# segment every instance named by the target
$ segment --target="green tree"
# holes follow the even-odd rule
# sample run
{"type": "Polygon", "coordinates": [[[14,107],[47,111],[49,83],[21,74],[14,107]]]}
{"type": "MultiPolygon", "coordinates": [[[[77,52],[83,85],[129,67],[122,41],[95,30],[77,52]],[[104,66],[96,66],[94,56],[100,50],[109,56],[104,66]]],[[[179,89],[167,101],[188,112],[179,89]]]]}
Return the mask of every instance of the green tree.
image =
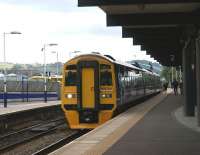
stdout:
{"type": "Polygon", "coordinates": [[[177,80],[180,81],[181,80],[180,73],[180,68],[178,67],[172,67],[174,68],[170,67],[163,67],[162,71],[161,72],[161,78],[163,78],[167,81],[169,82],[172,81],[172,80],[176,78],[177,75],[177,80]],[[173,73],[173,79],[172,78],[172,71],[173,73]]]}
{"type": "Polygon", "coordinates": [[[161,72],[161,78],[163,78],[167,81],[170,81],[171,79],[171,74],[172,72],[170,67],[167,67],[163,66],[163,68],[161,72]]]}
{"type": "Polygon", "coordinates": [[[22,70],[24,69],[24,66],[21,64],[16,64],[10,69],[15,71],[22,70]]]}

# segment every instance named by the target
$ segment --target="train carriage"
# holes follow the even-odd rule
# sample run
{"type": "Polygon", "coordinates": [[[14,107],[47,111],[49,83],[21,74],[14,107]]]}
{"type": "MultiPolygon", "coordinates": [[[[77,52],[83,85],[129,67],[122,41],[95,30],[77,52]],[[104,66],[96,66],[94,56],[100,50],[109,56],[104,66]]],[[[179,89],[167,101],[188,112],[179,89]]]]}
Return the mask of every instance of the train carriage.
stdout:
{"type": "MultiPolygon", "coordinates": [[[[144,96],[145,94],[150,93],[154,93],[158,91],[155,86],[148,87],[148,90],[145,86],[144,73],[146,73],[146,85],[148,77],[155,77],[155,75],[146,72],[142,69],[132,65],[119,62],[115,61],[112,57],[108,56],[104,56],[99,54],[84,54],[86,55],[81,55],[74,58],[65,63],[63,71],[62,92],[62,108],[64,112],[70,128],[77,129],[91,129],[96,127],[102,124],[112,118],[114,111],[122,105],[144,96]]],[[[152,82],[156,80],[155,79],[151,79],[152,82]]]]}

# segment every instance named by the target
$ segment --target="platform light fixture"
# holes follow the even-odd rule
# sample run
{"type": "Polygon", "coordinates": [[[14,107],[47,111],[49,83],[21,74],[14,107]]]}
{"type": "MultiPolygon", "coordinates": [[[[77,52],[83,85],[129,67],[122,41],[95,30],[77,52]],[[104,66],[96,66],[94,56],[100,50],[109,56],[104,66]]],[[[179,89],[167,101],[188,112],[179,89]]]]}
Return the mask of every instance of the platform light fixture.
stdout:
{"type": "Polygon", "coordinates": [[[58,51],[53,51],[50,53],[56,54],[56,72],[57,76],[56,77],[58,83],[58,73],[59,75],[58,71],[59,72],[58,59],[58,51]]]}
{"type": "Polygon", "coordinates": [[[74,52],[69,52],[69,58],[73,57],[72,56],[72,54],[78,55],[76,54],[82,52],[80,51],[72,51],[74,52]]]}
{"type": "Polygon", "coordinates": [[[6,44],[6,35],[9,34],[21,34],[21,32],[17,31],[12,31],[10,32],[3,32],[3,55],[4,69],[4,108],[7,108],[7,80],[6,75],[7,77],[7,72],[6,63],[7,65],[6,58],[6,46],[5,48],[6,44]]]}
{"type": "Polygon", "coordinates": [[[44,79],[44,102],[47,102],[47,75],[46,60],[46,47],[49,46],[58,46],[58,44],[56,43],[51,43],[49,44],[44,44],[43,48],[41,50],[44,54],[44,71],[43,75],[44,79]]]}

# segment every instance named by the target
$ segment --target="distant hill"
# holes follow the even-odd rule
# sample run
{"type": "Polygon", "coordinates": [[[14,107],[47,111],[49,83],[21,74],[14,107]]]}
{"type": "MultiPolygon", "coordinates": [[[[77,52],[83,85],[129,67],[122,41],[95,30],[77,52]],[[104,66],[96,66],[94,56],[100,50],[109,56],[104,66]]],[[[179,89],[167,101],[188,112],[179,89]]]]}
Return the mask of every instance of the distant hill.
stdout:
{"type": "MultiPolygon", "coordinates": [[[[43,64],[17,64],[9,63],[6,65],[7,71],[7,73],[24,74],[28,74],[30,76],[34,75],[38,75],[43,74],[44,67],[43,64]]],[[[153,67],[153,71],[159,74],[160,74],[161,70],[162,70],[162,66],[158,63],[153,63],[149,61],[145,60],[134,60],[126,62],[132,64],[135,62],[136,62],[142,67],[146,69],[150,69],[150,67],[149,63],[151,63],[153,67]]],[[[53,74],[57,73],[56,72],[56,63],[50,63],[52,64],[47,64],[47,71],[52,73],[53,74]]],[[[59,62],[58,67],[59,65],[59,74],[61,74],[63,65],[63,63],[59,62]]],[[[2,72],[3,74],[3,63],[0,63],[0,73],[2,72]]]]}
{"type": "MultiPolygon", "coordinates": [[[[8,63],[7,65],[6,63],[7,74],[13,73],[16,74],[20,74],[18,75],[23,74],[29,76],[39,75],[43,74],[44,68],[43,64],[20,64],[8,63]]],[[[57,64],[55,63],[50,63],[52,64],[47,64],[47,72],[50,72],[53,76],[53,74],[57,74],[56,73],[57,64]]],[[[62,71],[62,69],[63,63],[59,62],[58,64],[59,70],[58,69],[59,73],[60,75],[62,71]]],[[[0,63],[0,73],[3,73],[4,68],[4,64],[2,63],[0,63]]]]}
{"type": "MultiPolygon", "coordinates": [[[[11,63],[7,63],[6,66],[7,69],[10,69],[15,65],[11,63]]],[[[4,68],[4,63],[0,62],[0,70],[3,70],[4,68]]]]}
{"type": "Polygon", "coordinates": [[[150,69],[150,67],[151,67],[149,63],[151,63],[153,67],[153,71],[159,74],[160,74],[162,69],[162,65],[158,64],[160,63],[155,63],[145,60],[131,60],[133,61],[129,61],[126,63],[132,64],[136,62],[142,67],[146,69],[150,69]]]}

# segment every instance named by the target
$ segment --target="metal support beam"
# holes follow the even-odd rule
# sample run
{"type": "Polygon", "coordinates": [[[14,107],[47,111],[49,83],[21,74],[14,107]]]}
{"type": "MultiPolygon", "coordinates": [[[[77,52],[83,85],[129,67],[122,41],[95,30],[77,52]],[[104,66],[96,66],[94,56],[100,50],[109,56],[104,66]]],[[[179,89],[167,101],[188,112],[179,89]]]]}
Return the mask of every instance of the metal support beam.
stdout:
{"type": "Polygon", "coordinates": [[[196,40],[196,80],[197,78],[196,82],[197,86],[196,84],[197,88],[197,99],[196,97],[197,101],[197,117],[199,127],[200,125],[200,34],[199,36],[196,40]]]}
{"type": "Polygon", "coordinates": [[[180,45],[180,42],[178,38],[157,38],[153,37],[149,38],[145,37],[144,38],[140,37],[134,37],[133,40],[133,44],[136,45],[143,45],[148,44],[167,45],[167,44],[170,45],[180,45]]]}
{"type": "Polygon", "coordinates": [[[164,46],[168,46],[166,45],[171,46],[180,46],[180,43],[178,41],[168,40],[165,41],[161,40],[141,40],[133,39],[133,45],[148,45],[146,46],[151,45],[157,45],[160,46],[158,45],[164,46]]]}
{"type": "Polygon", "coordinates": [[[169,51],[169,52],[173,51],[171,52],[175,51],[180,50],[180,47],[178,47],[174,46],[174,47],[169,45],[165,46],[166,45],[160,46],[162,45],[148,45],[144,44],[146,45],[141,45],[141,50],[157,51],[169,51]]]}
{"type": "Polygon", "coordinates": [[[181,27],[162,27],[150,28],[152,27],[148,28],[149,27],[143,28],[138,28],[126,27],[122,27],[122,31],[126,33],[133,33],[131,34],[136,33],[143,33],[150,34],[154,33],[155,34],[170,33],[181,33],[181,27]]]}
{"type": "Polygon", "coordinates": [[[125,38],[131,38],[135,36],[141,35],[142,36],[150,36],[148,37],[154,36],[155,38],[155,36],[160,37],[164,36],[173,38],[171,37],[175,36],[180,36],[180,34],[176,33],[169,32],[167,33],[162,32],[164,33],[155,33],[151,32],[153,33],[138,32],[134,32],[130,33],[131,32],[122,31],[122,37],[125,38]]]}
{"type": "Polygon", "coordinates": [[[163,25],[177,25],[196,24],[200,24],[200,20],[199,19],[200,13],[198,12],[194,12],[190,13],[161,13],[143,14],[119,14],[113,15],[107,14],[107,26],[138,26],[163,25]]]}
{"type": "Polygon", "coordinates": [[[168,50],[168,49],[173,51],[181,49],[181,46],[178,44],[172,44],[168,43],[168,45],[166,42],[162,43],[157,42],[159,43],[150,42],[148,43],[145,42],[143,46],[142,44],[141,47],[149,49],[159,49],[157,48],[162,49],[166,50],[164,49],[168,50]]]}
{"type": "Polygon", "coordinates": [[[150,0],[152,1],[148,0],[78,0],[78,6],[100,6],[104,5],[102,6],[109,5],[122,5],[139,4],[156,4],[156,3],[160,4],[177,3],[186,3],[199,2],[199,0],[161,0],[163,1],[159,0],[150,0]]]}
{"type": "Polygon", "coordinates": [[[170,42],[174,43],[172,42],[177,43],[179,42],[179,37],[171,36],[154,36],[156,35],[148,36],[140,36],[142,35],[138,36],[140,35],[135,35],[134,37],[133,35],[133,39],[137,41],[144,42],[161,42],[159,43],[164,42],[169,42],[172,43],[170,42]]]}
{"type": "Polygon", "coordinates": [[[122,30],[122,36],[123,38],[127,38],[140,35],[147,36],[179,36],[181,35],[180,28],[179,29],[176,27],[172,27],[156,28],[129,28],[123,27],[122,30]]]}

